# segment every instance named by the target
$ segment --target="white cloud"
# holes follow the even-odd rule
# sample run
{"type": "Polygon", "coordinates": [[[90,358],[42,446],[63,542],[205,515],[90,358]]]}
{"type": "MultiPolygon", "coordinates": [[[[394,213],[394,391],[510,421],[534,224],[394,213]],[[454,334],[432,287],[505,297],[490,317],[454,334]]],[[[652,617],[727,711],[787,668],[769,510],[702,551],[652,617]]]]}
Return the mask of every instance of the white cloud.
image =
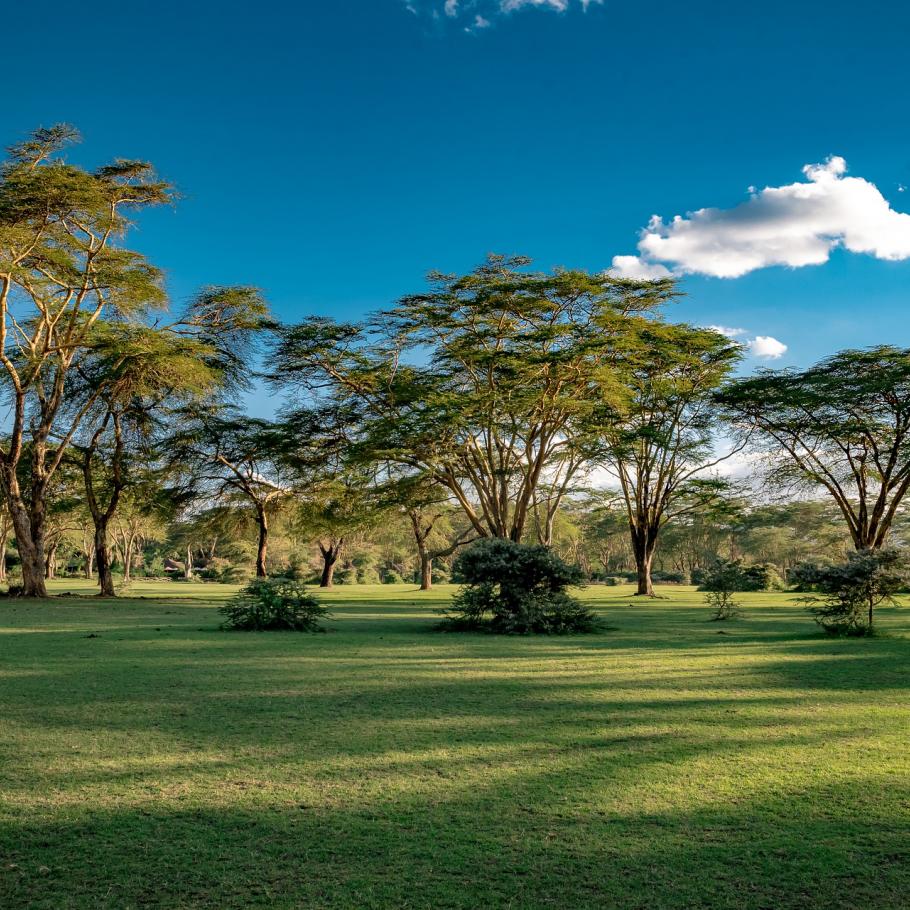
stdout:
{"type": "Polygon", "coordinates": [[[636,256],[614,256],[611,272],[617,277],[634,279],[651,280],[668,277],[672,274],[666,267],[658,263],[649,263],[636,256]]]}
{"type": "Polygon", "coordinates": [[[862,178],[846,176],[847,166],[843,157],[831,156],[825,163],[804,166],[805,181],[751,192],[748,200],[730,209],[704,208],[666,222],[655,214],[639,237],[638,256],[617,256],[612,263],[617,274],[642,277],[660,269],[676,275],[697,274],[731,279],[768,266],[798,267],[825,263],[834,249],[841,246],[854,253],[864,253],[883,260],[910,259],[910,215],[893,209],[875,185],[862,178]]]}
{"type": "Polygon", "coordinates": [[[735,338],[743,335],[747,333],[745,329],[741,328],[737,328],[720,325],[710,325],[705,327],[729,338],[735,338]]]}
{"type": "Polygon", "coordinates": [[[753,355],[760,358],[769,359],[779,359],[788,350],[788,346],[771,336],[766,336],[758,335],[748,343],[753,355]]]}
{"type": "Polygon", "coordinates": [[[527,9],[538,9],[564,13],[573,7],[579,7],[586,12],[592,5],[601,5],[605,0],[404,0],[405,8],[416,15],[425,15],[437,21],[441,21],[443,17],[463,23],[465,31],[470,32],[490,27],[494,20],[527,9]]]}
{"type": "Polygon", "coordinates": [[[528,7],[546,7],[563,13],[568,7],[568,0],[501,0],[500,5],[500,9],[505,13],[516,11],[528,7]]]}
{"type": "MultiPolygon", "coordinates": [[[[763,335],[757,335],[750,339],[744,339],[738,342],[742,347],[747,349],[753,356],[764,359],[779,359],[788,350],[788,346],[771,336],[763,335]]],[[[707,325],[706,328],[733,340],[741,338],[749,334],[747,330],[743,328],[720,325],[707,325]]]]}

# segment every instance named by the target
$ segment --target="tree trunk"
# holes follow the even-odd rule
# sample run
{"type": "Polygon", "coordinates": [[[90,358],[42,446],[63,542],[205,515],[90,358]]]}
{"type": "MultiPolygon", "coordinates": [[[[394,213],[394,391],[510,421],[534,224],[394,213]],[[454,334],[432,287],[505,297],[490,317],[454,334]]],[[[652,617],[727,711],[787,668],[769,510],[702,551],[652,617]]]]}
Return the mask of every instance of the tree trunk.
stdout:
{"type": "Polygon", "coordinates": [[[34,522],[34,516],[30,516],[21,502],[11,502],[10,505],[17,544],[20,557],[23,580],[23,596],[43,598],[47,597],[45,578],[45,566],[43,532],[43,517],[37,512],[38,524],[34,522]]]}
{"type": "Polygon", "coordinates": [[[420,551],[420,590],[430,590],[432,587],[432,575],[433,557],[425,550],[420,551]]]}
{"type": "Polygon", "coordinates": [[[333,580],[336,563],[342,552],[344,540],[343,539],[326,547],[320,542],[319,545],[320,552],[323,558],[324,565],[320,583],[320,587],[329,588],[333,586],[333,580]]]}
{"type": "Polygon", "coordinates": [[[93,541],[91,546],[84,542],[84,546],[83,553],[85,561],[84,575],[87,580],[91,580],[93,577],[94,565],[94,558],[95,554],[93,541]]]}
{"type": "Polygon", "coordinates": [[[636,596],[655,596],[651,575],[653,558],[656,545],[656,535],[647,528],[633,526],[631,535],[633,552],[635,559],[637,578],[637,587],[636,596]]]}
{"type": "Polygon", "coordinates": [[[55,578],[57,565],[56,556],[58,544],[55,543],[49,548],[45,562],[45,578],[48,580],[52,580],[55,578]]]}
{"type": "Polygon", "coordinates": [[[7,543],[7,537],[4,535],[0,544],[0,581],[6,581],[7,576],[6,565],[7,543]]]}
{"type": "Polygon", "coordinates": [[[184,578],[188,580],[193,577],[193,571],[192,548],[190,544],[186,544],[186,558],[185,563],[184,578]]]}
{"type": "Polygon", "coordinates": [[[131,577],[131,571],[134,551],[135,539],[135,535],[127,535],[124,550],[123,573],[124,571],[124,585],[129,584],[131,577]]]}
{"type": "Polygon", "coordinates": [[[267,571],[266,566],[267,560],[268,538],[268,520],[264,508],[257,506],[257,516],[259,528],[259,533],[256,563],[256,576],[262,578],[267,577],[267,571]]]}
{"type": "Polygon", "coordinates": [[[651,575],[651,556],[649,555],[636,553],[637,589],[636,596],[654,596],[654,590],[651,575]]]}
{"type": "Polygon", "coordinates": [[[324,555],[324,565],[321,577],[320,587],[327,588],[333,587],[333,579],[336,560],[330,558],[324,555]]]}
{"type": "Polygon", "coordinates": [[[100,595],[106,597],[116,597],[111,569],[110,554],[108,544],[108,535],[106,522],[101,521],[96,524],[94,539],[95,562],[97,567],[98,581],[100,589],[100,595]]]}

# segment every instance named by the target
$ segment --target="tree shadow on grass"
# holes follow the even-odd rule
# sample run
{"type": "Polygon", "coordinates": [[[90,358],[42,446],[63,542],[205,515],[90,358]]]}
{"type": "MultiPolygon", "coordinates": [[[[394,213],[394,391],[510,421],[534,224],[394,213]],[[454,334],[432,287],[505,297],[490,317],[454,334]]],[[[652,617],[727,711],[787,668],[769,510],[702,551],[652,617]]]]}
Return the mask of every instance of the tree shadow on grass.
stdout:
{"type": "Polygon", "coordinates": [[[904,908],[910,872],[906,821],[895,803],[882,802],[881,782],[859,778],[813,787],[733,793],[727,801],[694,800],[691,807],[657,809],[632,805],[592,783],[583,762],[571,787],[560,773],[533,773],[465,791],[410,792],[349,806],[292,792],[220,805],[143,805],[68,812],[64,819],[18,817],[0,823],[4,868],[0,874],[0,899],[8,907],[79,908],[149,907],[172,908],[311,907],[328,908],[635,908],[665,910],[702,907],[744,910],[875,907],[881,910],[904,908]]]}

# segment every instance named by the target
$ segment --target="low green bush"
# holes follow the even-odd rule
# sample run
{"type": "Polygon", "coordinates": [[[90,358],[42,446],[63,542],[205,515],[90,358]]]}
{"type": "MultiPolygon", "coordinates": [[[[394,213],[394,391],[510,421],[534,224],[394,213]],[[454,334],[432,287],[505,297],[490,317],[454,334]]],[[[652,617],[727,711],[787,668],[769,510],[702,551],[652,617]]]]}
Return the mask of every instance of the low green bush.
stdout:
{"type": "Polygon", "coordinates": [[[731,590],[738,592],[753,592],[783,590],[785,586],[783,579],[774,565],[768,563],[745,565],[742,560],[727,561],[719,559],[709,567],[694,569],[691,575],[692,583],[697,585],[700,591],[711,591],[709,584],[715,583],[718,572],[726,572],[727,582],[737,586],[731,590]]]}
{"type": "Polygon", "coordinates": [[[595,631],[597,624],[594,614],[566,592],[568,586],[582,584],[583,574],[579,568],[568,564],[546,547],[522,545],[506,539],[492,538],[479,541],[460,553],[455,561],[453,575],[464,580],[464,585],[454,599],[441,627],[451,630],[484,630],[504,634],[558,634],[595,631]]]}
{"type": "Polygon", "coordinates": [[[305,587],[299,580],[284,578],[256,578],[218,611],[226,617],[222,625],[224,629],[244,631],[289,631],[310,632],[325,631],[318,622],[328,616],[328,610],[312,595],[307,592],[305,587]]]}
{"type": "Polygon", "coordinates": [[[704,571],[700,590],[705,591],[705,601],[712,611],[711,621],[723,621],[733,618],[739,614],[738,607],[734,594],[746,590],[749,582],[741,562],[720,560],[704,571]]]}
{"type": "Polygon", "coordinates": [[[675,584],[689,584],[689,578],[686,573],[679,571],[672,571],[656,570],[652,572],[652,582],[675,584]]]}
{"type": "Polygon", "coordinates": [[[845,563],[829,565],[802,564],[793,574],[801,588],[812,592],[798,600],[806,605],[818,624],[829,634],[857,636],[873,634],[874,608],[884,602],[896,603],[895,596],[906,587],[909,576],[905,554],[895,549],[867,550],[851,553],[845,563]]]}

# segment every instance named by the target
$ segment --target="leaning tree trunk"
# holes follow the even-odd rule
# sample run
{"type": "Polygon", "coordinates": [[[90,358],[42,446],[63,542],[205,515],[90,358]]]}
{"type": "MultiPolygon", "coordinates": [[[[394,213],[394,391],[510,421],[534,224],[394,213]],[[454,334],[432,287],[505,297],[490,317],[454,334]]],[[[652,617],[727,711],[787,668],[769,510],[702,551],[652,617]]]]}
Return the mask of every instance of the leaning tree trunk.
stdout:
{"type": "Polygon", "coordinates": [[[100,596],[111,597],[116,596],[111,568],[111,561],[108,543],[108,534],[107,523],[103,521],[96,522],[94,538],[94,551],[100,591],[100,596]]]}
{"type": "Polygon", "coordinates": [[[256,563],[256,576],[262,578],[267,577],[267,571],[266,566],[267,562],[268,536],[269,531],[267,516],[263,507],[257,507],[257,516],[259,528],[259,533],[256,563]]]}

